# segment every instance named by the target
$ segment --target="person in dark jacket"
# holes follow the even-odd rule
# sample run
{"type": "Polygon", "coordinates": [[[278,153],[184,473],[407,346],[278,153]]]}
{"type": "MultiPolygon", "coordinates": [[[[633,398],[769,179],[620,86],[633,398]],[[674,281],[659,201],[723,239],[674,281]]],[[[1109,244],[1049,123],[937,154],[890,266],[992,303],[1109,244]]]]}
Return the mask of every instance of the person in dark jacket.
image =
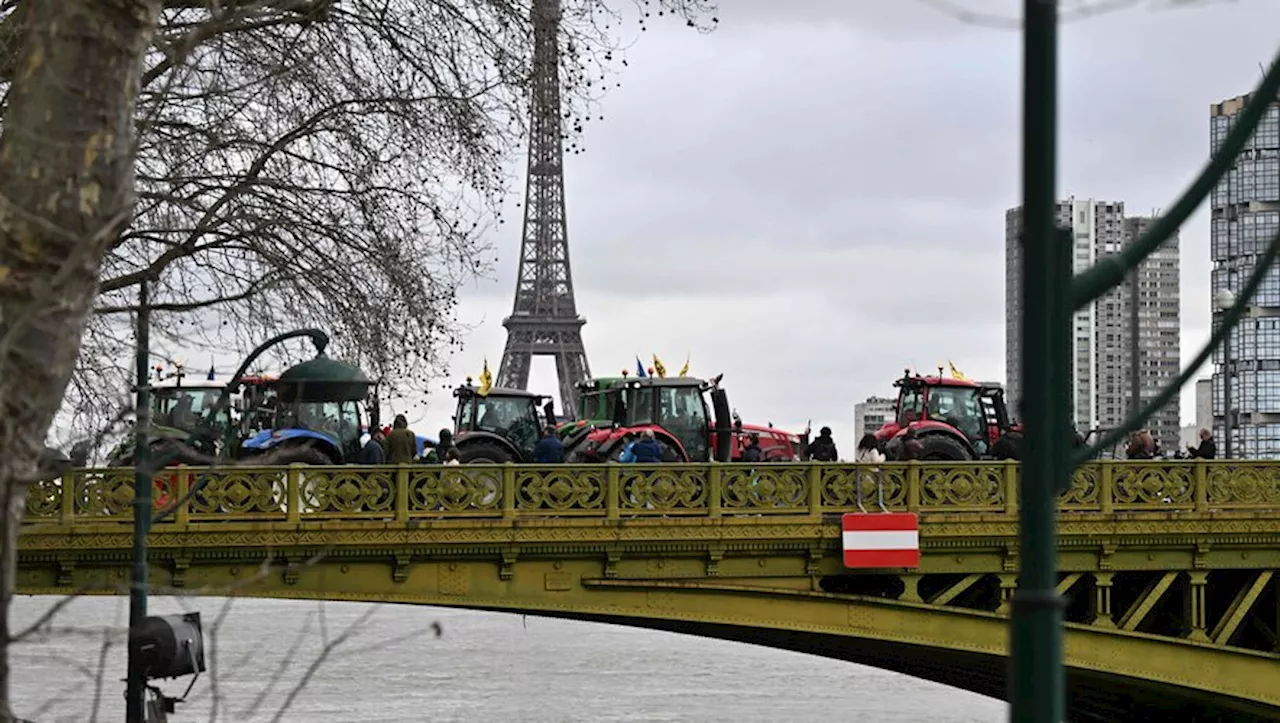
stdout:
{"type": "Polygon", "coordinates": [[[383,441],[383,446],[388,464],[409,464],[413,462],[417,452],[417,437],[408,427],[407,418],[401,414],[396,416],[393,422],[392,430],[383,441]]]}
{"type": "Polygon", "coordinates": [[[759,435],[751,434],[744,441],[744,445],[741,456],[741,461],[745,463],[757,463],[761,461],[762,457],[762,453],[759,444],[759,435]]]}
{"type": "Polygon", "coordinates": [[[542,437],[535,446],[533,451],[534,463],[539,464],[558,464],[564,462],[564,448],[562,442],[555,434],[551,427],[545,427],[542,432],[542,437]]]}
{"type": "Polygon", "coordinates": [[[445,462],[450,451],[458,452],[456,446],[453,441],[453,435],[452,431],[446,428],[442,428],[439,432],[437,445],[432,449],[427,451],[425,444],[420,460],[423,464],[441,464],[445,462]]]}
{"type": "Polygon", "coordinates": [[[382,444],[383,436],[380,430],[375,429],[372,433],[368,442],[363,446],[358,455],[357,459],[357,463],[363,465],[380,465],[385,463],[385,454],[382,444]]]}
{"type": "Polygon", "coordinates": [[[923,446],[917,437],[916,429],[910,427],[903,437],[900,460],[920,460],[923,454],[923,446]]]}
{"type": "Polygon", "coordinates": [[[662,450],[651,430],[644,430],[637,441],[630,446],[636,464],[654,464],[662,462],[662,450]]]}
{"type": "Polygon", "coordinates": [[[1208,429],[1201,429],[1199,432],[1200,443],[1198,447],[1187,446],[1188,452],[1191,458],[1211,460],[1216,458],[1216,444],[1211,433],[1208,429]]]}
{"type": "Polygon", "coordinates": [[[810,443],[808,449],[810,459],[814,461],[825,462],[836,462],[839,458],[837,448],[832,437],[832,430],[828,427],[823,426],[820,431],[819,436],[810,443]]]}

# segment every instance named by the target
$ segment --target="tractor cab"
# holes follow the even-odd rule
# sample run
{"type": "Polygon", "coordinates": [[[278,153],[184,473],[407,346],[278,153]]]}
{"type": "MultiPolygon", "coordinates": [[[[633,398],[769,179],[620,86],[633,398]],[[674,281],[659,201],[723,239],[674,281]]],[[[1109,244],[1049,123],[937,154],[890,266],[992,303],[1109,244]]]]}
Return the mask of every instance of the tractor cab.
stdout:
{"type": "Polygon", "coordinates": [[[493,387],[483,394],[467,378],[467,383],[455,389],[454,396],[458,400],[455,415],[454,443],[457,447],[462,463],[486,463],[527,462],[532,460],[534,448],[541,436],[542,428],[555,425],[554,407],[549,397],[534,394],[523,390],[493,387]]]}
{"type": "Polygon", "coordinates": [[[968,379],[914,375],[907,371],[895,384],[899,389],[895,419],[885,424],[875,435],[882,444],[897,446],[911,429],[924,447],[923,458],[950,460],[974,459],[989,455],[998,440],[1009,432],[1011,428],[1001,386],[997,383],[972,381],[968,379]]]}
{"type": "Polygon", "coordinates": [[[355,458],[361,450],[363,431],[377,426],[377,403],[369,393],[373,384],[361,369],[322,356],[291,367],[271,384],[273,395],[264,394],[242,407],[248,413],[241,421],[262,426],[256,433],[243,441],[241,450],[246,454],[261,452],[287,444],[313,447],[335,465],[355,458]]]}
{"type": "Polygon", "coordinates": [[[665,461],[735,461],[740,459],[747,439],[758,439],[762,459],[769,462],[798,460],[804,442],[801,437],[769,426],[745,425],[730,410],[726,392],[720,386],[721,374],[707,381],[689,377],[668,378],[654,375],[631,377],[624,371],[622,376],[591,379],[579,384],[579,420],[560,429],[567,453],[582,461],[599,461],[609,459],[642,430],[652,431],[663,450],[665,461]]]}
{"type": "MultiPolygon", "coordinates": [[[[203,421],[213,429],[219,442],[233,434],[234,427],[231,412],[227,409],[207,420],[203,419],[214,407],[226,384],[182,385],[180,380],[176,383],[167,380],[152,384],[150,397],[152,426],[151,438],[187,440],[203,421]]],[[[216,454],[216,450],[200,448],[201,453],[216,454]]],[[[206,445],[198,444],[198,448],[206,445]]]]}
{"type": "MultiPolygon", "coordinates": [[[[236,449],[246,433],[252,414],[244,411],[258,407],[264,398],[272,396],[269,377],[247,377],[242,379],[242,387],[231,399],[231,406],[216,410],[217,402],[226,387],[226,380],[218,381],[210,371],[210,376],[193,384],[183,383],[186,376],[180,369],[166,375],[161,367],[157,367],[155,379],[150,384],[151,425],[148,436],[155,443],[178,441],[204,455],[217,456],[223,448],[236,449]]],[[[129,436],[110,454],[109,463],[113,465],[130,464],[133,457],[133,437],[129,436]]]]}
{"type": "Polygon", "coordinates": [[[721,460],[729,462],[733,435],[730,425],[727,396],[719,386],[720,376],[708,381],[688,377],[668,378],[652,376],[627,377],[592,379],[579,385],[581,402],[594,418],[583,419],[563,432],[567,454],[577,461],[602,461],[614,458],[628,443],[644,431],[652,432],[663,452],[663,460],[672,462],[721,460]],[[608,418],[599,418],[600,413],[608,413],[608,418]]]}
{"type": "Polygon", "coordinates": [[[687,378],[668,379],[645,377],[631,380],[622,385],[612,404],[613,420],[620,428],[660,428],[678,444],[684,458],[690,461],[706,461],[712,458],[712,442],[711,415],[704,393],[713,387],[697,379],[687,378]]]}

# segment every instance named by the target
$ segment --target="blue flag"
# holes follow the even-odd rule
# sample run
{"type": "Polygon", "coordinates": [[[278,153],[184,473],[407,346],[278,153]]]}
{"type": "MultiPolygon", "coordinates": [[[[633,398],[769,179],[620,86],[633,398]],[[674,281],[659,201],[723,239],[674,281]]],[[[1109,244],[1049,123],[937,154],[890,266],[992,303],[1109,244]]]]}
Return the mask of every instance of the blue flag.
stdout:
{"type": "Polygon", "coordinates": [[[637,354],[636,358],[637,372],[637,376],[642,378],[647,376],[644,366],[637,354]]]}
{"type": "Polygon", "coordinates": [[[211,364],[207,377],[207,381],[215,381],[216,379],[215,368],[211,364]]]}

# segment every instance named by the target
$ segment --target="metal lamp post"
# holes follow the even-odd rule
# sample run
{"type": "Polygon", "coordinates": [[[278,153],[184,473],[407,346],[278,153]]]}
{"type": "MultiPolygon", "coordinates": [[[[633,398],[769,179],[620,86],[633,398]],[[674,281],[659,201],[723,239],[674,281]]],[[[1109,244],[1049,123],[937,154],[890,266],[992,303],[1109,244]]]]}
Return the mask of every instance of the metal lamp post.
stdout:
{"type": "MultiPolygon", "coordinates": [[[[149,434],[151,423],[149,341],[150,308],[147,281],[143,281],[139,290],[137,322],[137,386],[134,461],[135,465],[133,567],[130,594],[130,634],[140,631],[148,617],[148,568],[146,539],[152,524],[152,479],[155,470],[172,462],[163,455],[155,457],[151,454],[149,434]]],[[[228,405],[230,394],[242,381],[243,375],[250,365],[269,348],[286,340],[305,336],[310,338],[321,356],[329,342],[328,335],[317,329],[303,329],[277,335],[255,348],[244,361],[220,396],[214,408],[201,418],[200,430],[209,433],[213,417],[228,405]]],[[[131,646],[128,654],[126,692],[126,723],[144,723],[146,716],[146,672],[143,668],[142,652],[131,646]]]]}
{"type": "MultiPolygon", "coordinates": [[[[1223,388],[1223,458],[1231,459],[1233,452],[1232,445],[1231,370],[1231,337],[1229,331],[1222,344],[1223,359],[1222,366],[1223,388]]],[[[1225,289],[1215,294],[1213,301],[1215,309],[1219,312],[1227,312],[1236,305],[1236,296],[1230,289],[1225,289]]]]}
{"type": "MultiPolygon", "coordinates": [[[[147,617],[148,569],[146,544],[152,521],[152,472],[149,452],[150,402],[150,354],[149,335],[150,313],[148,281],[140,283],[136,324],[136,392],[134,461],[135,465],[133,545],[129,624],[131,632],[138,629],[147,617]]],[[[135,652],[130,648],[127,665],[126,723],[143,723],[145,718],[145,698],[146,694],[144,672],[135,652]]]]}

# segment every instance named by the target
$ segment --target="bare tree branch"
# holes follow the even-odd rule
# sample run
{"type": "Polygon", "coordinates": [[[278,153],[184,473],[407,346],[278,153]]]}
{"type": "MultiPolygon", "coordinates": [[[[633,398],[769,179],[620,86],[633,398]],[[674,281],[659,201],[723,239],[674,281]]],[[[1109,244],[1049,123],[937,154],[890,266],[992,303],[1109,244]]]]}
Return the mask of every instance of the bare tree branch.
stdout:
{"type": "Polygon", "coordinates": [[[270,694],[276,687],[291,664],[295,655],[303,642],[307,639],[307,635],[310,631],[312,622],[314,616],[310,614],[304,619],[304,624],[290,646],[282,657],[272,675],[251,703],[240,715],[241,720],[250,720],[256,714],[270,694]]]}
{"type": "MultiPolygon", "coordinates": [[[[391,391],[425,387],[444,367],[463,333],[454,316],[460,284],[491,271],[493,254],[484,236],[511,181],[506,165],[523,139],[532,64],[529,0],[23,0],[0,0],[0,446],[0,720],[11,720],[7,643],[18,534],[29,483],[42,477],[42,451],[60,404],[70,433],[83,426],[92,441],[119,420],[131,379],[132,331],[120,317],[134,304],[134,286],[147,279],[155,302],[152,333],[158,349],[181,347],[184,353],[241,347],[286,327],[323,326],[334,336],[334,351],[367,369],[391,391]]],[[[559,70],[570,108],[564,127],[569,151],[574,153],[591,105],[603,90],[620,17],[601,0],[563,0],[559,70]]],[[[654,8],[700,27],[713,8],[709,0],[654,0],[654,8]]]]}
{"type": "MultiPolygon", "coordinates": [[[[491,274],[494,257],[486,235],[502,222],[498,205],[513,179],[506,165],[524,141],[532,64],[531,0],[499,0],[478,4],[457,0],[184,0],[166,3],[142,77],[137,113],[138,205],[132,227],[115,238],[105,262],[100,298],[88,328],[63,413],[66,436],[91,436],[133,380],[127,363],[133,332],[123,315],[135,308],[136,284],[153,278],[153,340],[187,354],[249,346],[282,328],[319,324],[332,334],[335,353],[367,369],[393,405],[427,389],[442,372],[467,331],[456,319],[457,290],[471,279],[491,274]]],[[[577,141],[620,53],[621,15],[601,0],[563,0],[560,71],[568,112],[563,122],[568,153],[582,152],[577,141]]],[[[713,0],[633,0],[642,26],[649,14],[674,17],[704,31],[715,24],[713,0]]]]}
{"type": "Polygon", "coordinates": [[[95,684],[93,703],[91,710],[90,723],[96,723],[101,707],[103,688],[106,677],[106,665],[109,652],[112,646],[111,633],[110,629],[102,631],[102,639],[99,651],[96,676],[94,676],[95,684]]]}
{"type": "MultiPolygon", "coordinates": [[[[272,719],[272,723],[278,723],[288,711],[295,701],[330,655],[361,629],[368,620],[379,610],[381,606],[371,606],[367,611],[349,625],[337,636],[330,641],[327,637],[327,631],[324,637],[325,641],[321,651],[313,660],[302,677],[289,693],[285,700],[272,719]]],[[[321,620],[323,626],[323,608],[321,608],[321,620]]]]}

